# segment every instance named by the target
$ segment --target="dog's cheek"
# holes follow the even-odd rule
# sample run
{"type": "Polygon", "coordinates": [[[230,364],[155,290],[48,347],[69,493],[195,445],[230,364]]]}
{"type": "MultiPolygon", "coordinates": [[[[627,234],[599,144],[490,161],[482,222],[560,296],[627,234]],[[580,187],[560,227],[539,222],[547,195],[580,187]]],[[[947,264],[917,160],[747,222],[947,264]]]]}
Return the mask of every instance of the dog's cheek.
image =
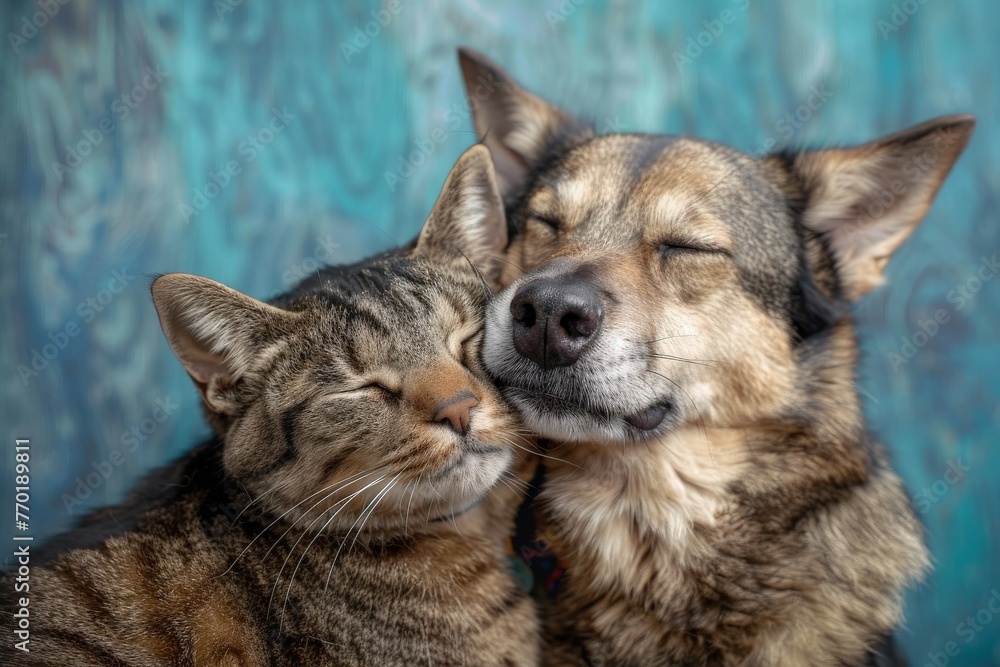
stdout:
{"type": "Polygon", "coordinates": [[[672,295],[680,302],[689,307],[701,307],[711,297],[730,288],[735,283],[736,273],[735,268],[728,262],[721,258],[709,256],[701,257],[694,255],[677,257],[664,269],[667,294],[672,295]]]}
{"type": "Polygon", "coordinates": [[[795,367],[791,342],[785,327],[744,298],[733,298],[727,308],[728,312],[719,314],[728,326],[719,327],[719,352],[723,363],[714,365],[711,370],[718,378],[719,411],[738,421],[771,415],[788,401],[794,383],[795,367]]]}

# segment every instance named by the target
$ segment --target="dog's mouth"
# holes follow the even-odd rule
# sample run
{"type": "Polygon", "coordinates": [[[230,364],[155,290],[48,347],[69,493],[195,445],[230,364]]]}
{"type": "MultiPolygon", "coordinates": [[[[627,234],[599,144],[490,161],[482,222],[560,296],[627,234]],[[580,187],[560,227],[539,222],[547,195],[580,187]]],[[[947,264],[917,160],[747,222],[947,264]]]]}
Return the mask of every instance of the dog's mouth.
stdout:
{"type": "Polygon", "coordinates": [[[623,417],[624,421],[636,428],[642,431],[653,431],[661,425],[670,411],[672,406],[667,402],[654,405],[639,412],[623,417]]]}
{"type": "Polygon", "coordinates": [[[679,415],[674,402],[666,398],[657,399],[646,407],[636,410],[607,410],[551,394],[509,384],[501,388],[504,396],[517,408],[528,427],[544,437],[566,441],[597,441],[616,442],[644,440],[663,434],[679,421],[679,415]]]}

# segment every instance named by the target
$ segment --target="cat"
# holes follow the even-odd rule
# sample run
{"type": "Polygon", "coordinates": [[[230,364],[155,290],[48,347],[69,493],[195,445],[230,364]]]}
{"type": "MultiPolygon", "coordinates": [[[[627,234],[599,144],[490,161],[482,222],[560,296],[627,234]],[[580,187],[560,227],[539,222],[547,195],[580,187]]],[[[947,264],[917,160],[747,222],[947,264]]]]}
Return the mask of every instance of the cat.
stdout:
{"type": "MultiPolygon", "coordinates": [[[[0,659],[26,665],[415,665],[526,666],[539,664],[540,638],[534,604],[514,578],[504,546],[534,460],[515,416],[481,375],[478,351],[490,282],[499,275],[498,258],[506,242],[506,224],[488,150],[477,144],[458,159],[419,237],[407,246],[346,267],[327,267],[268,305],[205,278],[180,274],[161,275],[152,285],[153,300],[168,342],[196,385],[216,436],[144,482],[123,505],[96,513],[75,530],[53,541],[43,566],[32,568],[30,585],[30,653],[21,653],[5,640],[0,659]],[[235,521],[221,509],[239,507],[235,521]]],[[[11,595],[13,573],[1,582],[5,597],[11,595]]]]}

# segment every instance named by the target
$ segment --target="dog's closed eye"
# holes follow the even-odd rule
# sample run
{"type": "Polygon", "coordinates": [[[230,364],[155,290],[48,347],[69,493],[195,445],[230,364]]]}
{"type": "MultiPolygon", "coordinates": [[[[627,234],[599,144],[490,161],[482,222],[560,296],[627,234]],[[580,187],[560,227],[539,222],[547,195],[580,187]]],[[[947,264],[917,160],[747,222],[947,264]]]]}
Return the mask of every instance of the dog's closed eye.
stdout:
{"type": "Polygon", "coordinates": [[[530,220],[536,221],[548,227],[553,231],[558,232],[562,226],[562,222],[556,217],[548,215],[535,213],[531,213],[526,216],[530,220]]]}
{"type": "Polygon", "coordinates": [[[664,259],[670,259],[681,254],[716,254],[731,258],[732,254],[729,250],[717,246],[674,240],[659,243],[659,250],[660,256],[664,259]]]}

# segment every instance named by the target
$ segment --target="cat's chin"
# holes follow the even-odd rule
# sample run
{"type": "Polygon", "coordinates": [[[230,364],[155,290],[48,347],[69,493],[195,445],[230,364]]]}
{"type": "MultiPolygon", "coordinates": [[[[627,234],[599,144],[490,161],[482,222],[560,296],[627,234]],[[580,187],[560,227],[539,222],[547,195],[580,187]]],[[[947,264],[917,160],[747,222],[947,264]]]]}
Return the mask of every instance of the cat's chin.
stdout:
{"type": "Polygon", "coordinates": [[[480,446],[465,449],[456,459],[445,466],[424,483],[420,492],[432,507],[429,516],[445,519],[465,513],[477,506],[500,482],[501,478],[513,465],[515,456],[509,449],[489,446],[480,446]]]}

